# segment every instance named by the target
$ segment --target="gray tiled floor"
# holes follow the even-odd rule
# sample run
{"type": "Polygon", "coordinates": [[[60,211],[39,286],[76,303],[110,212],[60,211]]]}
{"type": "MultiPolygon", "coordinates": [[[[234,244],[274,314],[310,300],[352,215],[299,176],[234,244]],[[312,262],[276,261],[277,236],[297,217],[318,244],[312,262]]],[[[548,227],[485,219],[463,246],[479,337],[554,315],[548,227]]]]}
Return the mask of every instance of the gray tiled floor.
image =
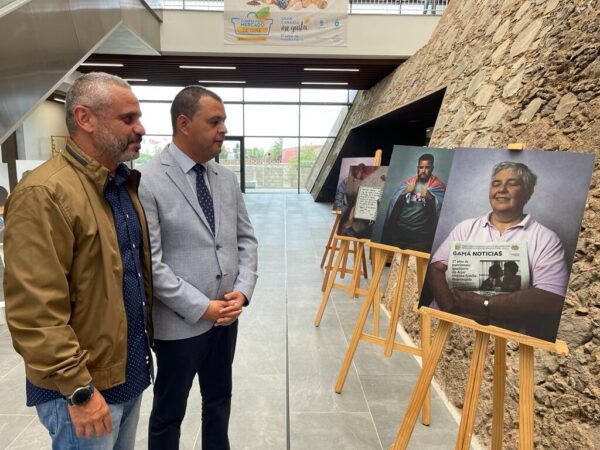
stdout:
{"type": "MultiPolygon", "coordinates": [[[[260,244],[260,278],[252,303],[241,318],[234,370],[234,388],[230,436],[233,449],[287,449],[288,442],[293,450],[387,449],[393,442],[420,368],[412,356],[397,353],[386,359],[381,348],[361,342],[341,395],[334,392],[334,385],[360,305],[360,300],[351,300],[340,292],[334,292],[319,329],[312,325],[321,296],[322,271],[319,267],[324,244],[329,234],[332,218],[328,205],[314,203],[308,194],[259,193],[246,195],[246,201],[260,244]]],[[[6,326],[0,324],[0,449],[50,449],[48,436],[35,417],[33,410],[24,406],[23,364],[12,349],[6,326]]],[[[411,449],[448,449],[454,447],[457,425],[435,391],[432,396],[432,424],[428,428],[417,423],[410,445],[411,449]]],[[[182,428],[181,449],[199,449],[200,397],[196,386],[190,397],[187,415],[182,428]]],[[[147,448],[146,434],[152,394],[148,390],[144,399],[136,449],[147,448]]],[[[387,323],[382,314],[382,330],[387,323]]]]}

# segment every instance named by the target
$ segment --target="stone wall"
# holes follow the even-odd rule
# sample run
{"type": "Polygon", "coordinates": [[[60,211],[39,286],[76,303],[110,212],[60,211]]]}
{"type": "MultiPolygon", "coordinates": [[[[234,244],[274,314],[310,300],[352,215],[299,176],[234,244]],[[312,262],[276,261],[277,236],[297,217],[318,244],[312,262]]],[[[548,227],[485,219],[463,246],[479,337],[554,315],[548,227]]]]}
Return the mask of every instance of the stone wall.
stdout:
{"type": "MultiPolygon", "coordinates": [[[[263,162],[260,160],[254,161],[250,160],[245,162],[245,180],[247,189],[252,189],[256,188],[261,189],[297,189],[298,185],[298,177],[297,168],[284,163],[263,162]]],[[[229,168],[235,172],[239,172],[240,160],[221,160],[220,163],[229,168]]],[[[300,186],[303,186],[311,170],[311,167],[300,167],[300,186]]]]}
{"type": "MultiPolygon", "coordinates": [[[[526,147],[563,151],[600,153],[600,0],[464,0],[451,2],[429,43],[393,73],[369,91],[359,94],[323,166],[331,166],[351,128],[416,100],[426,94],[447,88],[430,145],[436,147],[504,147],[511,142],[523,142],[526,147]]],[[[565,357],[536,350],[535,393],[535,449],[579,449],[600,448],[600,254],[600,169],[596,163],[558,338],[567,342],[571,354],[565,357]]],[[[461,408],[474,334],[465,330],[454,330],[435,376],[455,405],[461,408]]],[[[508,359],[505,448],[518,448],[518,346],[510,344],[508,359]]],[[[484,377],[475,430],[482,442],[488,445],[491,426],[491,354],[484,377]]],[[[411,300],[404,302],[403,323],[408,332],[418,341],[418,320],[412,310],[416,297],[413,293],[411,300]]],[[[409,282],[407,292],[417,292],[414,279],[409,282]]],[[[569,180],[556,180],[568,190],[569,180]]],[[[324,179],[322,175],[315,184],[317,189],[324,179]]],[[[435,422],[429,431],[435,433],[435,422]]]]}

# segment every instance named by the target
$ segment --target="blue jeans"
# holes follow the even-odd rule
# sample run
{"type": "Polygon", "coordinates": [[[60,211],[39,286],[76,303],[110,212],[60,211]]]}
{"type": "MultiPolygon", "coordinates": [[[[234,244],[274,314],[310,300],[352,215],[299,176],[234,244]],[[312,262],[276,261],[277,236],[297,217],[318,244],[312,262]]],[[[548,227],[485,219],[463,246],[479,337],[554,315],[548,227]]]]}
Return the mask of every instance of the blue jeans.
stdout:
{"type": "Polygon", "coordinates": [[[50,401],[36,406],[38,417],[51,436],[53,450],[134,450],[136,432],[140,411],[142,395],[125,403],[108,405],[112,421],[112,433],[97,439],[78,438],[71,421],[66,400],[61,398],[50,401]]]}

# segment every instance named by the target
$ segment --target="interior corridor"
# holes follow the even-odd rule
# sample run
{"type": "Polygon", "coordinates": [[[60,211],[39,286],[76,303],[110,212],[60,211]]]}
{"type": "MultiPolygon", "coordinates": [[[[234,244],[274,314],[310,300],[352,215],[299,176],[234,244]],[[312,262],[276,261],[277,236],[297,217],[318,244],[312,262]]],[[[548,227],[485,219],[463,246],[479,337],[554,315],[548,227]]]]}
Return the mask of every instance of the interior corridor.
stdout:
{"type": "MultiPolygon", "coordinates": [[[[382,347],[360,343],[342,393],[334,393],[334,384],[361,305],[361,299],[350,300],[344,292],[334,292],[319,328],[314,327],[313,322],[321,297],[322,271],[319,266],[333,218],[328,204],[314,203],[311,195],[291,193],[246,194],[246,201],[259,243],[259,281],[251,303],[241,317],[234,369],[234,386],[230,436],[232,449],[356,450],[387,449],[393,442],[417,377],[419,366],[411,355],[395,353],[389,359],[384,357],[382,347]]],[[[0,434],[0,449],[50,449],[49,437],[36,418],[34,410],[25,406],[25,390],[23,363],[12,347],[6,325],[0,325],[0,434]]],[[[416,424],[409,449],[453,449],[458,425],[436,392],[432,390],[432,414],[430,427],[416,424]]],[[[182,427],[181,449],[200,449],[200,395],[196,383],[190,395],[187,415],[182,427]]],[[[149,388],[145,393],[135,449],[147,449],[146,432],[153,394],[149,388]]],[[[387,320],[382,313],[382,329],[386,330],[387,320]]]]}

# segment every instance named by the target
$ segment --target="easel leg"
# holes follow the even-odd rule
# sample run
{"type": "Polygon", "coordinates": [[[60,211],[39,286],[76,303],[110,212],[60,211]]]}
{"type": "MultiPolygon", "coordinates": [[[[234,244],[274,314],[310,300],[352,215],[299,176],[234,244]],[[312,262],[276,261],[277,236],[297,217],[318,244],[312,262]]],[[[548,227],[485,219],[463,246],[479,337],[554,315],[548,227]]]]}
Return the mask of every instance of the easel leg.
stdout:
{"type": "Polygon", "coordinates": [[[334,242],[334,237],[341,218],[341,214],[337,213],[335,219],[326,245],[320,266],[322,269],[329,253],[334,251],[335,247],[338,243],[334,242]]]}
{"type": "Polygon", "coordinates": [[[501,450],[503,437],[504,415],[505,392],[506,370],[506,339],[496,336],[495,339],[493,390],[493,404],[492,427],[492,435],[491,450],[501,450]]]}
{"type": "Polygon", "coordinates": [[[409,255],[400,254],[400,268],[398,272],[398,279],[392,305],[389,328],[387,334],[384,349],[384,355],[387,357],[391,357],[393,350],[400,311],[408,267],[409,255]]]}
{"type": "MultiPolygon", "coordinates": [[[[425,313],[420,314],[421,334],[421,343],[422,365],[424,365],[429,356],[431,333],[431,317],[425,313]]],[[[422,409],[422,416],[421,421],[423,425],[430,425],[431,407],[431,391],[428,387],[425,397],[422,409]]]]}
{"type": "Polygon", "coordinates": [[[315,319],[314,324],[317,328],[319,326],[332,290],[335,280],[343,255],[347,254],[347,250],[349,245],[349,241],[341,241],[341,246],[336,259],[333,272],[329,277],[326,290],[323,295],[321,303],[315,319]]]}
{"type": "Polygon", "coordinates": [[[477,402],[481,384],[489,339],[489,334],[478,331],[476,333],[475,342],[467,384],[465,392],[465,398],[455,450],[468,450],[470,446],[477,407],[477,402]]]}
{"type": "MultiPolygon", "coordinates": [[[[365,279],[368,279],[368,271],[366,259],[366,250],[363,249],[362,255],[361,256],[363,272],[363,275],[365,279]]],[[[363,245],[364,248],[364,244],[360,244],[363,245]]]]}
{"type": "Polygon", "coordinates": [[[381,294],[378,288],[374,296],[373,307],[373,333],[375,336],[379,336],[380,320],[381,298],[381,294]]]}
{"type": "Polygon", "coordinates": [[[519,368],[520,372],[519,385],[519,450],[533,450],[534,407],[534,351],[533,347],[524,344],[520,344],[519,351],[519,368]]]}
{"type": "Polygon", "coordinates": [[[354,243],[355,249],[354,262],[352,275],[351,288],[348,293],[349,298],[353,298],[358,297],[357,291],[360,286],[361,270],[361,260],[364,259],[364,243],[359,241],[354,243]]]}
{"type": "Polygon", "coordinates": [[[438,363],[444,346],[447,340],[452,325],[452,323],[441,320],[436,333],[427,359],[425,360],[416,385],[412,395],[405,415],[393,446],[393,450],[401,450],[406,449],[415,425],[419,412],[421,409],[438,363]]]}
{"type": "Polygon", "coordinates": [[[426,270],[427,269],[428,259],[417,257],[416,260],[416,273],[418,292],[418,297],[420,297],[422,289],[424,282],[426,270]]]}
{"type": "Polygon", "coordinates": [[[341,250],[338,246],[339,240],[334,236],[332,244],[332,248],[329,254],[329,257],[325,269],[325,273],[322,284],[321,291],[324,292],[328,283],[331,272],[333,268],[333,263],[336,252],[341,250]]]}
{"type": "Polygon", "coordinates": [[[348,245],[348,249],[343,256],[343,261],[342,265],[340,269],[340,278],[344,279],[347,271],[347,269],[348,257],[349,253],[354,253],[352,254],[356,255],[356,242],[352,241],[353,247],[354,248],[350,249],[350,245],[348,245]]]}
{"type": "Polygon", "coordinates": [[[377,251],[374,256],[375,260],[375,269],[373,275],[372,281],[360,312],[359,318],[355,326],[352,337],[343,361],[335,386],[335,392],[340,393],[344,384],[357,347],[369,313],[370,308],[378,291],[378,285],[380,281],[384,266],[386,256],[386,252],[381,251],[377,251]]]}

